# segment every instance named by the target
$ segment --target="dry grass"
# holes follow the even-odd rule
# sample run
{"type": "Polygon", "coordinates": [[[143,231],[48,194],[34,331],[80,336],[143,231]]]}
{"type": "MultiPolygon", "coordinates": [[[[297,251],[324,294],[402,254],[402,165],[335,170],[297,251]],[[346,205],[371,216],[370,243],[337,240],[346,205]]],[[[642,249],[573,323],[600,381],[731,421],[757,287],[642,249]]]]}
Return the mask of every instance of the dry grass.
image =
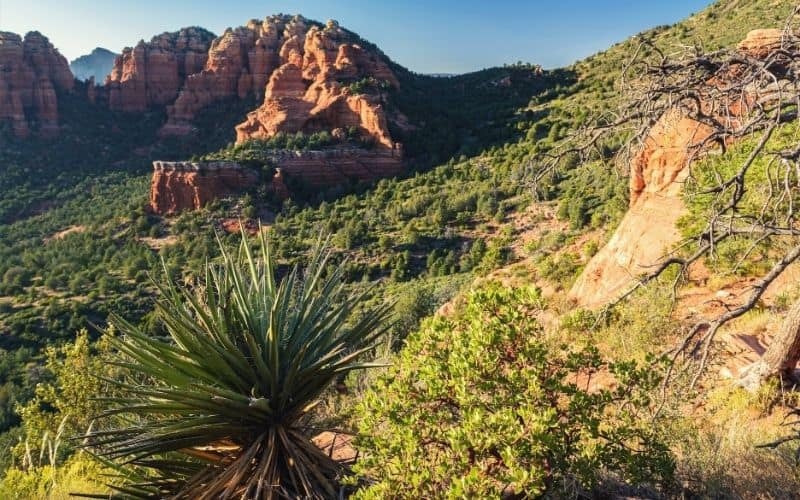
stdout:
{"type": "Polygon", "coordinates": [[[723,388],[709,394],[707,403],[700,414],[678,420],[670,431],[677,440],[675,451],[677,456],[678,476],[683,492],[682,496],[693,496],[703,498],[761,499],[800,498],[800,478],[795,457],[796,445],[788,444],[776,450],[758,447],[787,434],[787,430],[782,424],[787,411],[781,407],[772,407],[779,397],[775,386],[769,386],[753,396],[741,389],[723,388]]]}

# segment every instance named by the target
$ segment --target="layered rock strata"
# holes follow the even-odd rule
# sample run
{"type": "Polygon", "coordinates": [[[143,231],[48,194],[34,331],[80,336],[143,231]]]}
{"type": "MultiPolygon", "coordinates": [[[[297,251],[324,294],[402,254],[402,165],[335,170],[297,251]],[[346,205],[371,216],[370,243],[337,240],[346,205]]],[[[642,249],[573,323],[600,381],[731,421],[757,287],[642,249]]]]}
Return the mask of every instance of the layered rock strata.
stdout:
{"type": "Polygon", "coordinates": [[[368,51],[350,40],[350,36],[334,22],[329,22],[325,27],[313,26],[308,29],[298,27],[293,36],[286,39],[280,51],[282,64],[271,74],[267,85],[262,106],[250,114],[245,122],[237,126],[237,142],[269,138],[280,132],[294,133],[298,132],[311,133],[326,130],[355,128],[363,138],[373,141],[379,148],[394,149],[395,145],[389,133],[380,90],[364,93],[355,92],[348,84],[369,79],[380,87],[395,87],[399,85],[397,78],[379,55],[368,51]]]}
{"type": "Polygon", "coordinates": [[[279,132],[313,132],[354,127],[360,131],[364,138],[389,149],[393,146],[382,109],[380,91],[371,91],[371,95],[349,91],[349,84],[371,78],[376,88],[398,86],[398,80],[381,54],[361,46],[358,39],[331,20],[324,27],[299,16],[276,15],[262,20],[251,20],[244,26],[226,30],[219,38],[200,28],[186,28],[177,33],[166,33],[122,51],[105,83],[110,109],[131,112],[141,112],[156,106],[166,106],[168,118],[161,135],[182,135],[193,131],[192,121],[200,110],[223,99],[243,99],[251,95],[264,102],[237,130],[237,141],[270,137],[279,132]]]}
{"type": "Polygon", "coordinates": [[[188,210],[201,208],[214,199],[235,193],[257,182],[258,175],[234,162],[167,162],[157,161],[153,163],[154,172],[151,184],[150,207],[156,214],[169,215],[188,210]]]}
{"type": "MultiPolygon", "coordinates": [[[[280,199],[291,196],[287,183],[288,179],[295,179],[311,187],[321,189],[332,186],[398,175],[403,170],[402,151],[386,149],[365,150],[355,149],[337,149],[320,151],[276,151],[269,162],[276,166],[274,177],[268,180],[272,190],[280,199]]],[[[213,199],[231,194],[249,187],[258,182],[258,175],[234,162],[166,162],[156,161],[154,165],[154,173],[151,184],[150,207],[156,213],[163,215],[172,215],[183,211],[201,208],[213,199]]]]}
{"type": "Polygon", "coordinates": [[[23,38],[13,33],[0,32],[0,121],[9,121],[16,137],[24,137],[28,136],[35,122],[40,133],[46,136],[54,135],[58,130],[58,102],[57,91],[70,92],[74,86],[74,80],[67,61],[50,42],[46,37],[37,32],[30,32],[23,38]]]}
{"type": "Polygon", "coordinates": [[[357,149],[336,149],[320,151],[277,151],[270,161],[277,166],[281,177],[297,179],[312,187],[321,189],[351,182],[370,181],[375,179],[399,175],[403,171],[402,150],[377,149],[368,151],[357,149]]]}
{"type": "Polygon", "coordinates": [[[185,28],[175,33],[165,33],[157,36],[147,43],[141,41],[134,47],[125,48],[121,55],[117,57],[110,73],[106,78],[105,83],[109,107],[113,110],[129,112],[142,112],[154,106],[170,104],[176,99],[188,76],[202,71],[208,58],[209,48],[213,39],[213,34],[201,28],[185,28]]]}

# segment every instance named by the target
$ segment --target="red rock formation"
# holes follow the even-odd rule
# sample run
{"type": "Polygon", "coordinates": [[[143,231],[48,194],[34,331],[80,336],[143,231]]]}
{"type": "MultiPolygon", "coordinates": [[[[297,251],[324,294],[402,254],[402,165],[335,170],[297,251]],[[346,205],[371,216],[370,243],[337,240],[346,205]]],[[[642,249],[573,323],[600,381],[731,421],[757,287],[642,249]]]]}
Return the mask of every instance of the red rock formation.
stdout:
{"type": "Polygon", "coordinates": [[[160,132],[164,135],[182,135],[193,131],[192,121],[198,112],[213,102],[228,98],[265,97],[265,104],[241,126],[240,139],[272,136],[277,132],[313,131],[355,126],[362,130],[363,135],[388,148],[393,147],[378,98],[360,95],[351,95],[341,84],[367,77],[397,87],[398,80],[380,54],[364,49],[356,43],[353,36],[330,20],[324,28],[298,16],[278,15],[248,22],[245,26],[227,30],[213,41],[211,34],[197,28],[186,28],[177,33],[166,33],[122,51],[106,81],[105,87],[111,109],[133,112],[143,111],[153,106],[167,105],[168,121],[160,132]]]}
{"type": "Polygon", "coordinates": [[[773,51],[779,49],[787,43],[796,42],[796,38],[792,36],[789,32],[779,29],[757,29],[749,32],[744,40],[740,42],[737,48],[740,52],[744,53],[756,58],[765,58],[773,51]]]}
{"type": "Polygon", "coordinates": [[[271,180],[271,188],[277,199],[284,200],[290,198],[291,193],[288,187],[285,182],[285,179],[282,172],[280,168],[277,168],[273,177],[271,180]]]}
{"type": "Polygon", "coordinates": [[[341,149],[337,150],[313,151],[290,151],[276,152],[271,160],[279,169],[281,178],[296,178],[308,185],[320,189],[350,182],[368,181],[384,177],[396,176],[402,172],[403,167],[401,150],[376,149],[371,151],[356,149],[341,149]]]}
{"type": "Polygon", "coordinates": [[[20,138],[28,135],[33,121],[38,122],[40,134],[51,135],[58,131],[58,107],[56,90],[63,91],[71,91],[74,86],[74,80],[67,61],[53,46],[46,37],[37,32],[29,32],[24,39],[14,33],[0,32],[0,120],[7,120],[11,122],[14,133],[20,138]]]}
{"type": "Polygon", "coordinates": [[[168,109],[168,122],[160,132],[164,135],[181,135],[192,131],[191,121],[198,111],[217,100],[234,97],[243,98],[252,93],[261,96],[267,80],[276,68],[282,64],[280,51],[285,45],[286,40],[305,33],[305,20],[300,16],[291,17],[282,15],[269,17],[262,21],[252,20],[245,26],[228,30],[211,44],[207,61],[202,70],[190,76],[174,103],[168,109]]]}
{"type": "Polygon", "coordinates": [[[286,39],[279,53],[284,64],[273,73],[267,86],[263,105],[249,115],[246,121],[237,127],[237,142],[269,138],[280,132],[315,132],[340,128],[356,127],[365,139],[372,139],[377,146],[390,149],[395,147],[389,133],[380,96],[354,93],[340,83],[369,77],[395,87],[399,85],[397,78],[379,55],[365,50],[358,45],[350,42],[351,37],[334,22],[330,22],[323,28],[314,26],[307,30],[301,47],[299,31],[286,39]]]}
{"type": "Polygon", "coordinates": [[[685,211],[682,195],[683,184],[689,173],[689,162],[692,158],[691,145],[700,143],[710,132],[709,127],[676,113],[666,116],[653,127],[642,149],[634,159],[631,166],[630,189],[631,193],[629,210],[608,243],[593,257],[570,291],[571,296],[587,307],[596,307],[611,301],[627,289],[633,279],[649,270],[664,257],[664,252],[681,239],[681,235],[675,224],[685,211]]]}
{"type": "Polygon", "coordinates": [[[155,37],[148,43],[141,41],[133,48],[125,48],[122,53],[115,61],[113,69],[106,79],[105,86],[109,96],[109,107],[114,110],[133,112],[143,111],[155,105],[165,105],[171,103],[177,96],[187,77],[202,70],[206,62],[213,34],[199,28],[185,28],[175,33],[165,33],[155,37]]]}
{"type": "Polygon", "coordinates": [[[232,194],[257,182],[257,174],[234,163],[224,162],[196,163],[192,162],[165,162],[155,161],[154,166],[154,173],[151,184],[150,207],[156,213],[163,215],[171,215],[187,210],[198,209],[204,206],[210,201],[219,197],[232,194]]]}
{"type": "MultiPolygon", "coordinates": [[[[598,307],[613,300],[629,288],[635,278],[652,270],[682,237],[675,224],[686,211],[682,196],[683,184],[689,174],[690,162],[702,156],[696,147],[713,131],[710,127],[681,114],[676,110],[663,116],[652,128],[642,148],[632,162],[630,184],[630,208],[606,246],[592,258],[570,291],[570,296],[582,305],[588,307],[598,307]]],[[[781,46],[783,34],[782,30],[755,30],[739,46],[739,51],[754,57],[764,57],[781,46]]],[[[709,109],[704,112],[719,115],[720,120],[734,120],[747,113],[748,97],[733,103],[703,103],[726,109],[709,109]]],[[[711,86],[724,84],[726,79],[735,78],[735,67],[728,73],[719,75],[707,83],[711,86]]]]}
{"type": "MultiPolygon", "coordinates": [[[[283,199],[290,197],[290,191],[286,184],[287,178],[297,179],[310,187],[322,189],[332,186],[398,175],[403,170],[402,153],[399,149],[377,149],[370,151],[355,149],[336,149],[321,151],[276,151],[270,159],[277,169],[269,184],[277,197],[283,199]]],[[[151,185],[150,206],[154,212],[163,216],[200,208],[213,199],[234,193],[257,182],[259,177],[250,170],[231,162],[165,162],[155,161],[151,185]]]]}

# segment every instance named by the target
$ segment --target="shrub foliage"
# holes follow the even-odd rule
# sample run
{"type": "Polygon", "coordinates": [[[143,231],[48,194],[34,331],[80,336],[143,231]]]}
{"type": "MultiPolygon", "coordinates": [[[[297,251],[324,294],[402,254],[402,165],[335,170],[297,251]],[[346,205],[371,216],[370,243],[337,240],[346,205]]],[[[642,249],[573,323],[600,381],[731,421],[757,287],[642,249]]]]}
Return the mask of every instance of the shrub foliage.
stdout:
{"type": "Polygon", "coordinates": [[[659,381],[653,370],[631,363],[605,363],[594,348],[573,349],[549,344],[534,316],[543,306],[538,291],[528,288],[508,290],[495,283],[470,295],[464,308],[453,317],[434,317],[415,335],[411,336],[392,367],[367,395],[360,407],[360,445],[365,453],[357,466],[359,472],[376,481],[358,494],[367,499],[398,495],[413,498],[495,498],[508,495],[538,496],[547,493],[570,495],[591,488],[608,473],[635,483],[669,480],[673,469],[671,455],[646,415],[651,402],[647,394],[659,381]],[[594,384],[599,375],[605,382],[594,384]]]}

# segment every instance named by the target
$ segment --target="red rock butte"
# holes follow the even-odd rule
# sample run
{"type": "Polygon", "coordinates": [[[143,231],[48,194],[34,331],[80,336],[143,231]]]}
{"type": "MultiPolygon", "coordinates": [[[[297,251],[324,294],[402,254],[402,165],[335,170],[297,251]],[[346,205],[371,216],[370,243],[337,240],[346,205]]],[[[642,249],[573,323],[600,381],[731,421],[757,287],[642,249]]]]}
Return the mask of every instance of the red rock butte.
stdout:
{"type": "Polygon", "coordinates": [[[67,61],[50,42],[46,37],[37,32],[30,32],[23,38],[14,33],[0,32],[0,120],[10,122],[14,133],[18,137],[28,137],[34,123],[38,124],[38,130],[41,135],[48,136],[55,134],[58,130],[58,107],[57,90],[69,92],[74,88],[74,80],[67,61]]]}
{"type": "Polygon", "coordinates": [[[350,90],[348,84],[367,78],[387,87],[399,87],[398,80],[382,54],[363,48],[359,39],[332,21],[323,26],[299,16],[277,15],[261,20],[251,20],[246,25],[227,30],[217,38],[201,28],[185,28],[176,33],[166,33],[122,51],[104,84],[111,110],[141,112],[156,106],[166,106],[168,119],[161,131],[161,135],[183,135],[193,131],[192,121],[199,111],[216,101],[253,95],[264,103],[237,127],[237,141],[271,137],[279,132],[313,132],[353,127],[380,147],[393,148],[381,102],[381,95],[356,94],[350,90]]]}
{"type": "MultiPolygon", "coordinates": [[[[370,150],[351,148],[342,148],[317,151],[276,151],[271,155],[270,163],[276,166],[274,176],[270,179],[262,179],[278,198],[288,198],[291,194],[286,184],[286,178],[298,179],[307,185],[316,189],[398,175],[403,171],[402,152],[398,149],[387,149],[377,148],[370,150]]],[[[214,199],[226,196],[251,187],[259,181],[259,176],[253,171],[234,162],[225,161],[207,162],[173,162],[155,161],[151,186],[150,207],[153,212],[162,215],[172,215],[188,210],[200,209],[214,199]]]]}
{"type": "MultiPolygon", "coordinates": [[[[192,133],[192,121],[198,111],[216,101],[229,98],[242,99],[252,94],[263,101],[236,129],[237,143],[271,138],[280,133],[311,133],[327,131],[335,136],[346,135],[345,130],[355,131],[359,139],[374,145],[371,150],[346,146],[318,151],[274,151],[269,162],[279,170],[270,184],[282,198],[289,195],[284,178],[293,178],[319,189],[341,184],[397,175],[403,171],[403,149],[390,135],[383,104],[389,88],[399,88],[399,82],[384,56],[373,49],[364,48],[361,41],[331,20],[324,26],[299,16],[277,15],[259,21],[253,20],[214,39],[198,28],[187,28],[176,34],[165,34],[123,52],[105,83],[112,109],[127,111],[142,111],[153,106],[167,105],[168,121],[161,130],[162,135],[192,133]]],[[[180,164],[156,162],[151,191],[151,207],[156,213],[169,214],[201,207],[211,199],[230,193],[232,184],[239,184],[238,170],[206,169],[199,173],[180,164]]]]}
{"type": "Polygon", "coordinates": [[[201,208],[210,201],[221,196],[232,194],[257,182],[258,177],[255,173],[232,162],[167,162],[155,161],[154,166],[154,173],[151,186],[150,207],[155,213],[166,215],[176,214],[184,210],[201,208]]]}

